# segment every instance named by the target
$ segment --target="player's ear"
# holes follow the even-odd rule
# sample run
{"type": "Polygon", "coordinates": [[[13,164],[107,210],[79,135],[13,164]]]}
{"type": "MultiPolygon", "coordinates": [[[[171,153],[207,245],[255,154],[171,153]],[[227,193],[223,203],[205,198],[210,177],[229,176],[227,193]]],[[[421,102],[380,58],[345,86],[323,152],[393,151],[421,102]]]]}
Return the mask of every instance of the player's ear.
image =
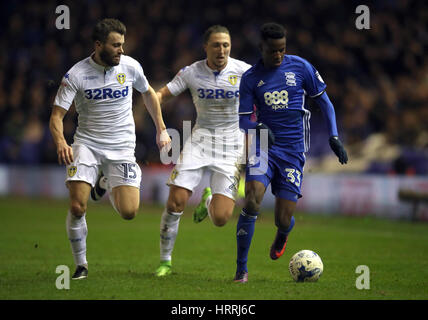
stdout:
{"type": "Polygon", "coordinates": [[[102,41],[96,40],[94,44],[95,48],[101,48],[102,43],[100,42],[102,41]]]}

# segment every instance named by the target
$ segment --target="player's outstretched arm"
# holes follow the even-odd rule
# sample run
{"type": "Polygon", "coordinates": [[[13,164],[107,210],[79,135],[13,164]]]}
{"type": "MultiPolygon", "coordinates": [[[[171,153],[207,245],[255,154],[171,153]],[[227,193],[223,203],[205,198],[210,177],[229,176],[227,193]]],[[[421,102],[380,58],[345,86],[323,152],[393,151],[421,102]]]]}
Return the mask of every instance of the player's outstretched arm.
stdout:
{"type": "Polygon", "coordinates": [[[49,126],[53,139],[57,149],[58,159],[59,164],[63,164],[68,165],[73,162],[73,152],[71,147],[67,143],[64,136],[63,131],[63,119],[68,110],[58,106],[54,106],[51,114],[49,126]]]}
{"type": "Polygon", "coordinates": [[[338,132],[336,124],[336,120],[334,108],[326,92],[324,93],[314,99],[321,109],[327,124],[330,137],[329,140],[329,144],[341,164],[346,164],[348,160],[347,153],[342,143],[338,137],[338,132]]]}
{"type": "Polygon", "coordinates": [[[169,136],[166,132],[166,127],[163,119],[159,101],[157,94],[150,85],[149,88],[146,92],[142,93],[143,100],[149,113],[151,116],[156,128],[157,133],[156,137],[156,141],[159,149],[162,150],[166,146],[172,144],[169,136]]]}

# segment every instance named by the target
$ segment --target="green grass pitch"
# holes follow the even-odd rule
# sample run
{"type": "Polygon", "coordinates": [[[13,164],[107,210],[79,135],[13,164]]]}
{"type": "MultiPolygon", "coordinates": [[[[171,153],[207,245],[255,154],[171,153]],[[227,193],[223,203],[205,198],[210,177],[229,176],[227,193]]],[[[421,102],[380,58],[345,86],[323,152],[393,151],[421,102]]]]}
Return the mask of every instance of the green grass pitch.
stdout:
{"type": "Polygon", "coordinates": [[[173,258],[173,275],[158,279],[152,275],[159,262],[159,226],[162,207],[142,204],[138,215],[133,221],[125,221],[116,214],[108,203],[89,203],[87,218],[88,227],[87,254],[89,265],[89,276],[86,280],[70,281],[70,290],[58,290],[55,285],[56,279],[59,275],[55,272],[58,265],[68,265],[72,274],[74,266],[65,229],[65,219],[68,201],[13,198],[0,198],[0,299],[103,299],[200,300],[244,300],[369,299],[428,299],[428,224],[403,221],[389,221],[366,217],[365,218],[296,214],[296,225],[290,236],[286,252],[283,257],[276,261],[269,260],[269,249],[275,233],[272,211],[263,211],[256,224],[256,230],[249,256],[249,283],[237,284],[232,282],[235,270],[236,249],[235,232],[238,208],[230,222],[222,228],[215,227],[208,219],[199,224],[194,224],[192,220],[192,208],[187,208],[182,218],[173,258]],[[288,263],[292,255],[302,249],[312,249],[320,255],[324,263],[324,273],[317,283],[294,283],[288,271],[288,263]],[[356,267],[364,264],[370,269],[370,290],[360,290],[356,288],[356,267]]]}

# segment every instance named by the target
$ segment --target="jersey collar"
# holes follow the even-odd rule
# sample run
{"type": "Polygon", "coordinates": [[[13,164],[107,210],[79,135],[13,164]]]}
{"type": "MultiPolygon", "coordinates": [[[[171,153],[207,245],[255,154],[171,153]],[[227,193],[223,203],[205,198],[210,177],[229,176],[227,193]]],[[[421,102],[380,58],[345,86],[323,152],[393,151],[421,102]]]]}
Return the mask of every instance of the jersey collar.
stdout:
{"type": "Polygon", "coordinates": [[[216,77],[222,73],[224,73],[228,68],[230,64],[230,60],[231,58],[229,55],[228,60],[228,61],[225,67],[220,71],[214,70],[216,69],[212,69],[208,66],[208,62],[206,58],[204,61],[204,65],[206,69],[209,73],[214,74],[216,77]]]}
{"type": "Polygon", "coordinates": [[[105,67],[96,63],[93,58],[93,57],[95,53],[92,53],[89,58],[89,62],[91,66],[93,66],[96,70],[101,72],[106,73],[112,70],[113,70],[114,67],[105,67]]]}

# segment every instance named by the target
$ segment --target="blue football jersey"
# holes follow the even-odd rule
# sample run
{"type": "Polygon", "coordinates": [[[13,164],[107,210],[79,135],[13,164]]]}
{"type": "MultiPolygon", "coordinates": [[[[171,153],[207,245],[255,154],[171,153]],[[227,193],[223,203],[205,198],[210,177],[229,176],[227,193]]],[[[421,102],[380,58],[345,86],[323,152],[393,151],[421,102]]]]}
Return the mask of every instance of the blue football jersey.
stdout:
{"type": "Polygon", "coordinates": [[[265,68],[261,60],[243,74],[240,85],[240,97],[239,114],[248,114],[253,112],[254,104],[256,107],[257,121],[265,123],[273,132],[275,136],[275,143],[274,147],[291,152],[307,152],[310,144],[309,135],[310,126],[309,121],[311,113],[306,107],[306,95],[313,98],[322,94],[326,90],[326,85],[316,69],[307,61],[300,57],[292,55],[285,55],[282,64],[276,68],[265,68]]]}

